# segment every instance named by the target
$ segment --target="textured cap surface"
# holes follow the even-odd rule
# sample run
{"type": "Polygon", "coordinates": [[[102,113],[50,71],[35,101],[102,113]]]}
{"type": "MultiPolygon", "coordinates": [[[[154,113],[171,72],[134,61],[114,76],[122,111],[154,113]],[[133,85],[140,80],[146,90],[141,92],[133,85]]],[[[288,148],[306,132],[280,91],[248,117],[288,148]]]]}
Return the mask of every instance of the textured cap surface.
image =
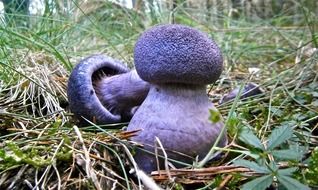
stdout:
{"type": "Polygon", "coordinates": [[[187,26],[175,24],[168,24],[156,26],[144,32],[139,38],[135,46],[134,55],[135,66],[139,75],[143,80],[154,83],[175,83],[198,84],[207,84],[215,82],[219,77],[222,71],[223,65],[222,66],[223,59],[219,48],[214,41],[210,39],[207,35],[193,28],[187,26]]]}

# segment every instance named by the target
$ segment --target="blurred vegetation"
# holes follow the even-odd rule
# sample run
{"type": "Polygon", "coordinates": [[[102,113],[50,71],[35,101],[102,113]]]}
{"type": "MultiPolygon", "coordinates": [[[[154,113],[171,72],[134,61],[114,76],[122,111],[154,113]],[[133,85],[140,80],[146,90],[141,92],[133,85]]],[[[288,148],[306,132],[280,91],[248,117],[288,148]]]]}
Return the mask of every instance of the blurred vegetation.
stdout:
{"type": "Polygon", "coordinates": [[[21,26],[22,25],[26,25],[28,24],[29,6],[29,0],[3,0],[4,11],[5,13],[6,24],[11,25],[13,25],[12,24],[21,26]]]}
{"type": "Polygon", "coordinates": [[[46,0],[42,1],[26,0],[3,0],[4,10],[0,25],[0,189],[26,189],[30,188],[73,189],[136,189],[143,187],[129,171],[132,166],[130,153],[127,149],[135,146],[127,139],[133,134],[121,130],[125,124],[89,127],[78,130],[69,112],[66,94],[67,79],[74,65],[82,58],[91,54],[102,53],[124,61],[128,66],[133,67],[133,49],[135,41],[142,32],[154,25],[164,23],[176,23],[185,24],[204,31],[219,44],[223,52],[224,60],[224,71],[219,81],[208,89],[210,98],[216,105],[225,119],[230,141],[229,146],[223,149],[214,148],[224,153],[222,160],[206,164],[200,169],[193,167],[192,177],[179,170],[172,179],[164,175],[153,177],[162,188],[173,189],[199,188],[204,189],[222,188],[227,189],[264,189],[270,185],[272,189],[281,189],[318,188],[317,162],[318,126],[318,50],[318,2],[314,0],[257,0],[253,1],[189,0],[148,1],[138,0],[132,1],[133,8],[126,7],[127,1],[113,2],[102,0],[46,0]],[[244,101],[238,100],[218,106],[219,99],[230,90],[248,82],[255,82],[265,90],[263,94],[244,101]],[[215,166],[222,167],[222,173],[210,173],[215,166]]]}

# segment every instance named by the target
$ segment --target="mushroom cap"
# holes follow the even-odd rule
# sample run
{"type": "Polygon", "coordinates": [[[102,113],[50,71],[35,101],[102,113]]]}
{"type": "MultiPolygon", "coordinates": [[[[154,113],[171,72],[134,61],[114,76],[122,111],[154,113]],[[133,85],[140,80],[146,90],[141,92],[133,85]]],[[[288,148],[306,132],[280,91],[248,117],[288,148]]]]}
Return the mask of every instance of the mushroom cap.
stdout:
{"type": "Polygon", "coordinates": [[[215,82],[219,77],[222,71],[223,65],[223,59],[219,48],[216,43],[205,34],[193,28],[187,26],[176,24],[168,24],[156,26],[144,32],[139,38],[135,46],[134,55],[135,66],[138,73],[141,78],[146,81],[157,84],[164,83],[174,83],[197,84],[207,84],[215,82]]]}
{"type": "Polygon", "coordinates": [[[96,94],[93,84],[93,79],[97,73],[97,72],[101,72],[107,75],[115,75],[128,72],[129,70],[124,64],[119,61],[107,56],[101,55],[94,55],[84,59],[77,64],[73,70],[68,81],[67,94],[71,112],[80,120],[82,125],[86,125],[86,121],[82,118],[85,118],[91,121],[94,121],[98,124],[103,124],[119,122],[121,121],[121,116],[113,114],[103,106],[96,94]]]}

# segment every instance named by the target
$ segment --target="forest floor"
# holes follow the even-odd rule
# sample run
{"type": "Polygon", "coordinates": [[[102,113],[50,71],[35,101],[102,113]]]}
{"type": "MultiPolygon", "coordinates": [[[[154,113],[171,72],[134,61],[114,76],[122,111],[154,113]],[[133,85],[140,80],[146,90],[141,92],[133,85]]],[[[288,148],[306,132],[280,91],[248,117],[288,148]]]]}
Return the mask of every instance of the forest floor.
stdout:
{"type": "Polygon", "coordinates": [[[200,168],[196,162],[191,167],[152,172],[150,178],[134,169],[133,158],[133,150],[136,145],[128,139],[136,133],[125,131],[126,123],[78,128],[68,108],[66,92],[68,77],[74,65],[84,57],[92,54],[103,53],[127,63],[129,67],[133,68],[133,48],[137,38],[145,30],[156,24],[169,22],[171,16],[170,12],[161,12],[161,16],[143,13],[106,3],[98,6],[75,6],[70,14],[47,8],[42,16],[27,16],[28,23],[3,22],[0,27],[0,189],[141,189],[146,188],[185,189],[265,189],[270,186],[274,189],[318,189],[318,90],[318,16],[303,6],[297,23],[291,23],[289,19],[290,15],[281,14],[271,18],[252,20],[244,18],[231,18],[224,14],[218,23],[212,23],[202,20],[186,11],[175,11],[175,22],[191,26],[207,33],[222,49],[224,60],[224,70],[219,80],[207,89],[208,94],[224,118],[229,140],[228,146],[224,148],[212,147],[212,151],[222,151],[221,159],[207,163],[200,168]],[[219,104],[221,97],[232,90],[250,82],[258,84],[262,88],[263,93],[245,100],[236,99],[224,104],[219,104]]]}

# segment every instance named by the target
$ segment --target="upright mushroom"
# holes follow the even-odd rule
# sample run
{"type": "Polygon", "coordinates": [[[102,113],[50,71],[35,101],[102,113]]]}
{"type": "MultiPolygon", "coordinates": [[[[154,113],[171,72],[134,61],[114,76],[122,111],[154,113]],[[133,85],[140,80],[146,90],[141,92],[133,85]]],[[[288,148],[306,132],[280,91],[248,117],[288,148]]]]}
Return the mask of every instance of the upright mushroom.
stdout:
{"type": "MultiPolygon", "coordinates": [[[[135,114],[128,126],[128,130],[143,129],[138,135],[131,139],[143,144],[145,149],[154,153],[154,147],[155,137],[159,138],[169,158],[190,163],[194,160],[197,155],[200,159],[207,154],[219,135],[223,135],[218,145],[222,147],[226,145],[227,141],[226,134],[219,134],[224,126],[222,121],[215,122],[209,121],[210,110],[215,110],[215,108],[208,98],[206,91],[206,85],[215,82],[219,77],[222,71],[222,56],[219,47],[205,34],[197,30],[187,26],[174,24],[167,24],[154,27],[143,33],[139,38],[135,46],[134,53],[134,58],[136,70],[140,77],[151,84],[148,95],[135,114]]],[[[157,169],[155,156],[140,150],[136,151],[135,159],[141,169],[149,173],[150,172],[157,169]]]]}
{"type": "Polygon", "coordinates": [[[141,80],[135,70],[129,72],[129,69],[124,64],[119,61],[103,55],[93,55],[82,60],[73,70],[70,76],[68,83],[67,93],[71,112],[80,120],[82,125],[86,123],[83,117],[98,124],[105,124],[126,121],[130,120],[133,114],[133,107],[140,105],[145,98],[149,90],[149,85],[146,81],[141,80]]]}

